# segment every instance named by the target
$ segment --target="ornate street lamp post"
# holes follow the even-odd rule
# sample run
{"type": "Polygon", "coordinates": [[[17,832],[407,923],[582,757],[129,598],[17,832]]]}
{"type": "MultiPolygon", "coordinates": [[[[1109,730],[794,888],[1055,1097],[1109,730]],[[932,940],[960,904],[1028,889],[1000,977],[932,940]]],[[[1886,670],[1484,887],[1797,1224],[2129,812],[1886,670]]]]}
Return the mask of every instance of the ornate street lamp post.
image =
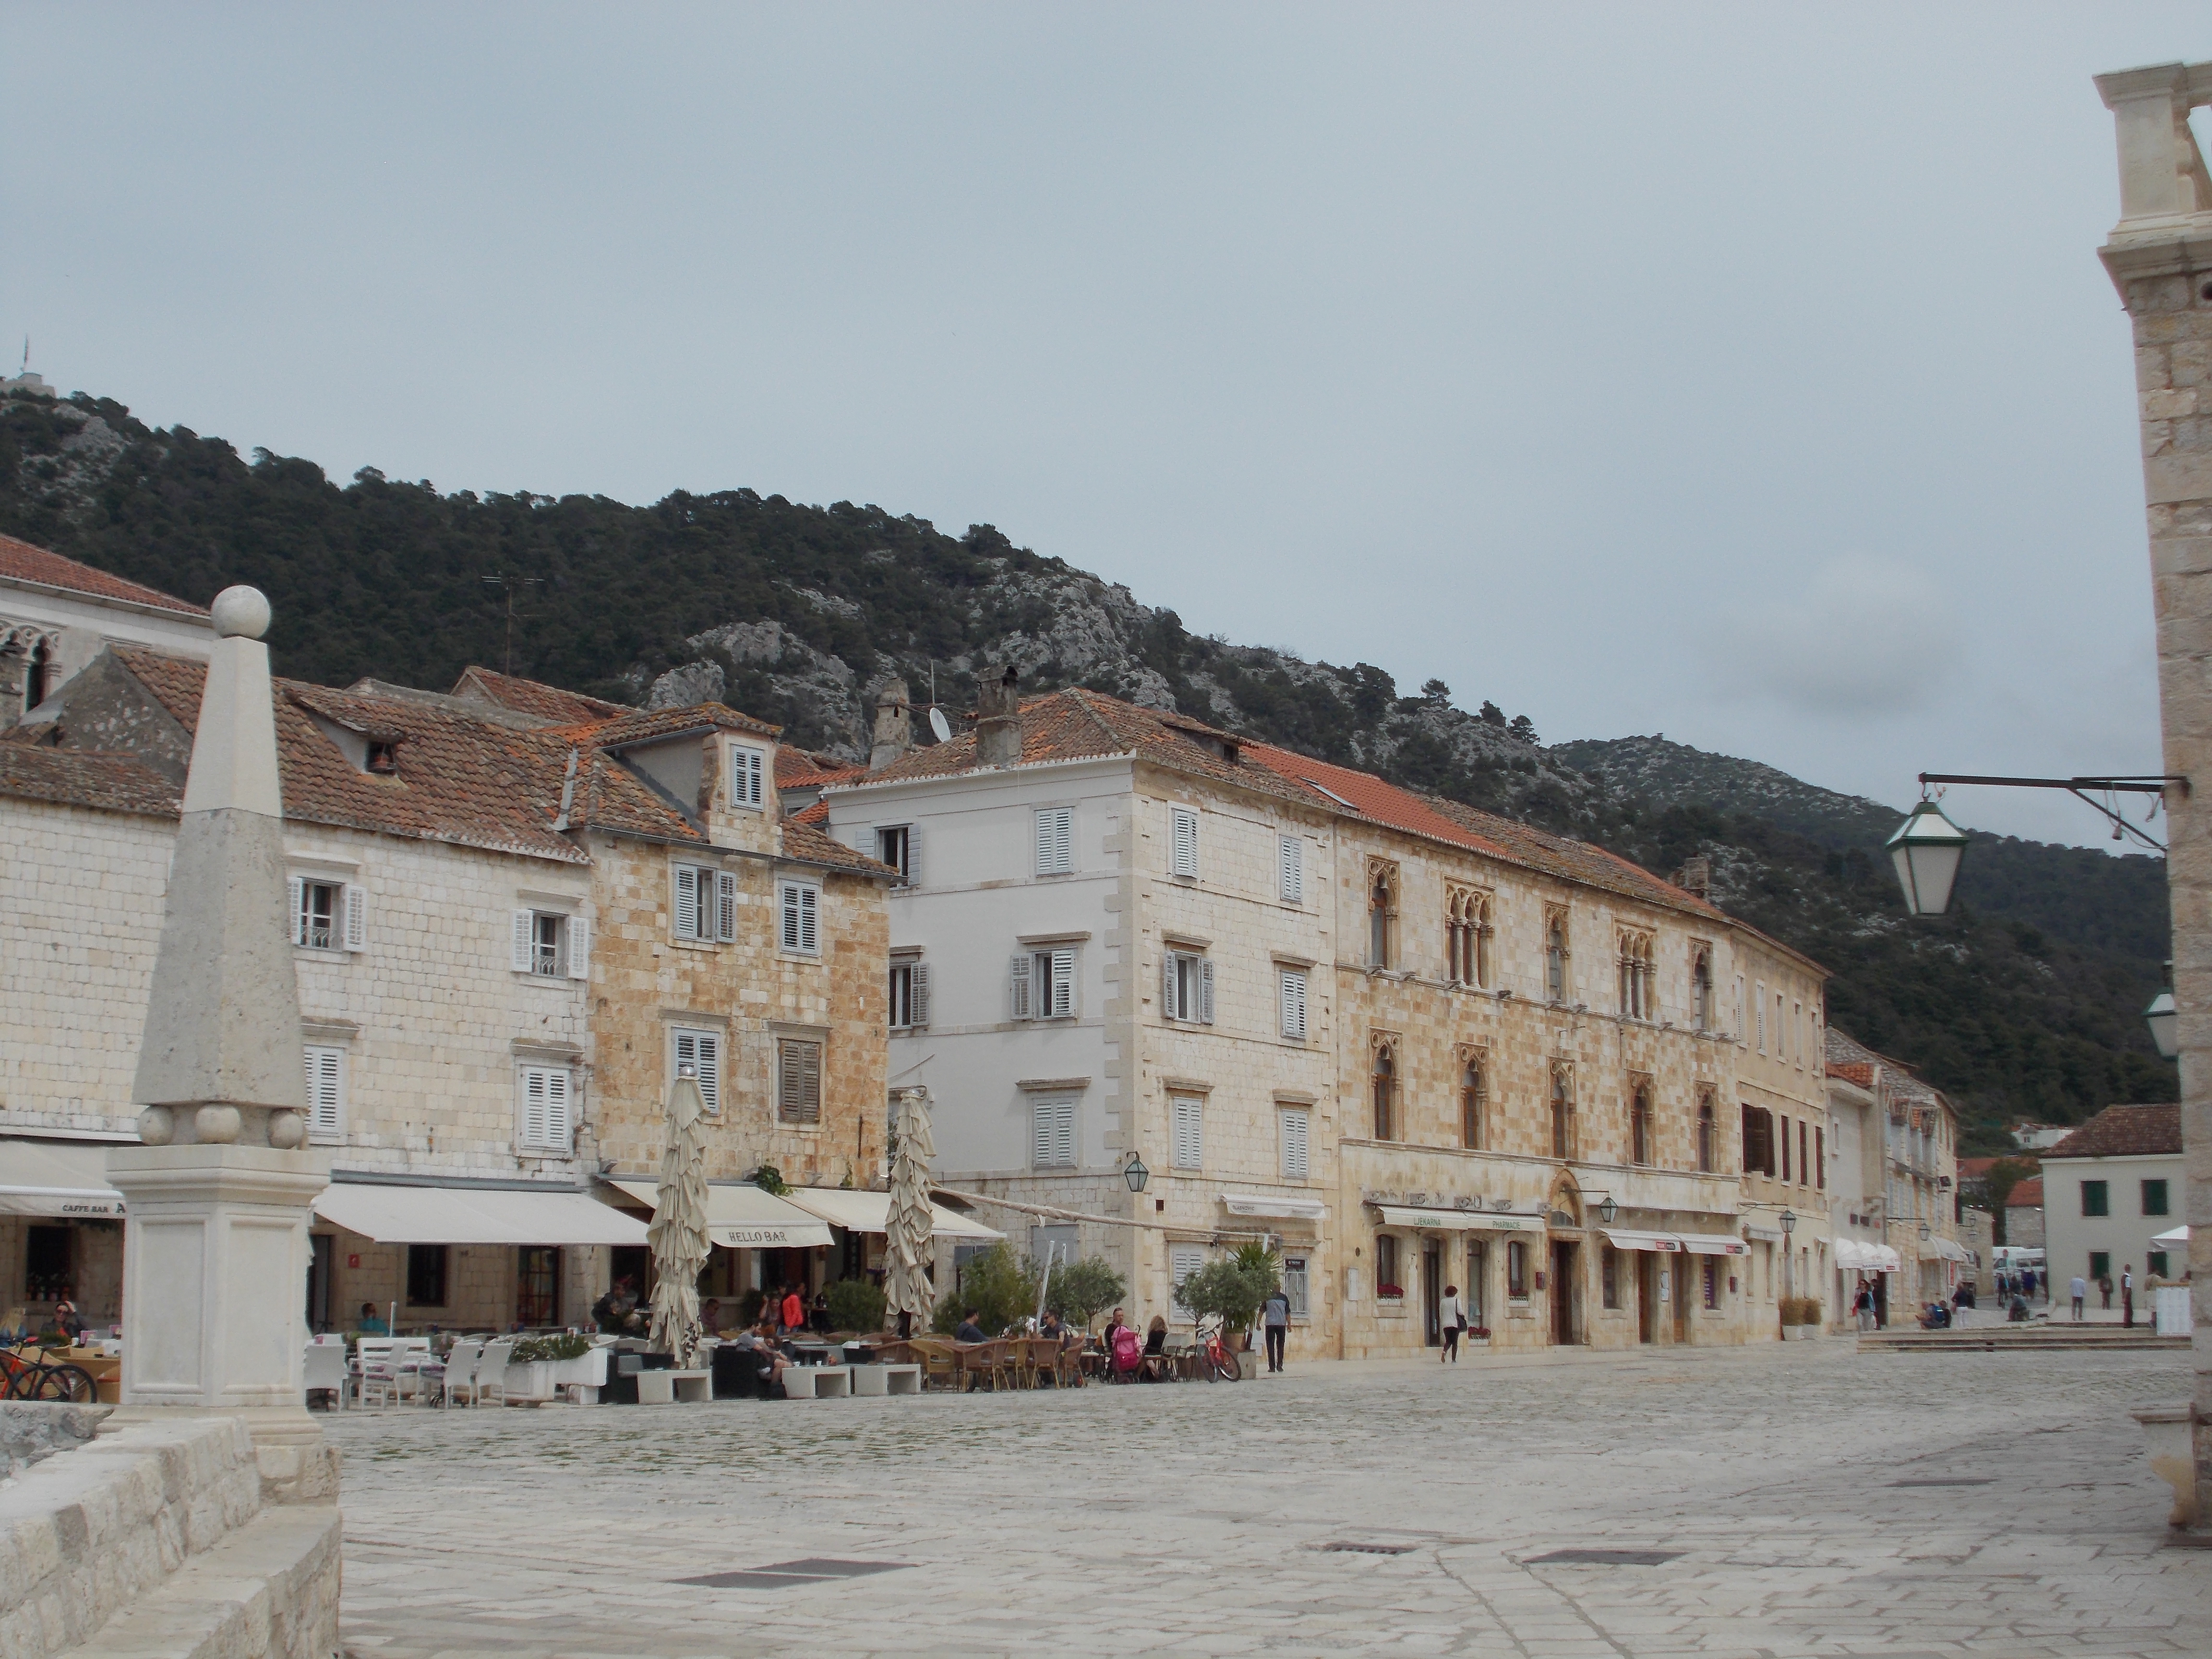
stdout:
{"type": "Polygon", "coordinates": [[[1909,914],[1917,916],[1938,916],[1948,911],[1956,874],[1969,837],[1948,818],[1933,799],[1923,799],[1887,843],[1905,894],[1909,914]]]}

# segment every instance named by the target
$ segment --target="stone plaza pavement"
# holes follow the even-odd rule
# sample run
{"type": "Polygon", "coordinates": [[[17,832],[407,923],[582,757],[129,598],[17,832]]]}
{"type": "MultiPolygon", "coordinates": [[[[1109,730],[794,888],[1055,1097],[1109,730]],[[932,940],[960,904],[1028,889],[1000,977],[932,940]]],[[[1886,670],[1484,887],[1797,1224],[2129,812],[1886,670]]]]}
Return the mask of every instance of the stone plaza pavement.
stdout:
{"type": "Polygon", "coordinates": [[[2165,1547],[2168,1490],[2151,1475],[2129,1407],[2185,1397],[2187,1352],[1860,1354],[1846,1339],[1753,1348],[1310,1366],[1276,1379],[1035,1394],[653,1407],[396,1409],[324,1419],[345,1455],[345,1640],[355,1659],[471,1655],[1456,1654],[1541,1656],[2157,1656],[2212,1654],[2212,1553],[2165,1547]],[[890,1571],[697,1584],[684,1580],[809,1562],[902,1564],[890,1571]],[[1668,1553],[1658,1563],[1545,1561],[1560,1549],[1668,1553]]]}

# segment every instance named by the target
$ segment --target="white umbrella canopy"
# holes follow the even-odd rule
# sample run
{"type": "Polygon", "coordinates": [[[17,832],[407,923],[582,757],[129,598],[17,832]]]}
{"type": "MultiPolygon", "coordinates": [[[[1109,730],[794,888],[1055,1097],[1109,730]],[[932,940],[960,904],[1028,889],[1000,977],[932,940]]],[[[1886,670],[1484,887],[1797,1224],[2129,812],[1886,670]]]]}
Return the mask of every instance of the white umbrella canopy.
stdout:
{"type": "Polygon", "coordinates": [[[710,1254],[707,1223],[708,1192],[703,1158],[704,1102],[696,1078],[686,1068],[673,1085],[668,1108],[668,1129],[653,1219],[647,1232],[657,1273],[651,1305],[650,1346],[653,1351],[671,1353],[678,1370],[691,1367],[701,1338],[697,1278],[710,1254]]]}
{"type": "Polygon", "coordinates": [[[929,1122],[929,1099],[926,1088],[902,1090],[892,1157],[890,1198],[886,1223],[886,1288],[888,1310],[892,1316],[908,1315],[917,1326],[927,1320],[934,1297],[928,1273],[933,1260],[935,1219],[930,1200],[929,1170],[935,1152],[929,1122]]]}

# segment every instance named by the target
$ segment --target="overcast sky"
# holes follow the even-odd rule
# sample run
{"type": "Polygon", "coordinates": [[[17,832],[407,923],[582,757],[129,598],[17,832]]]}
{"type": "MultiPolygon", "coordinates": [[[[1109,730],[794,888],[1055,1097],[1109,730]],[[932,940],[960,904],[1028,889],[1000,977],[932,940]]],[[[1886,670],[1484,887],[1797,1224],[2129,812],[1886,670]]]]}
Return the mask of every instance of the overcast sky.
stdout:
{"type": "MultiPolygon", "coordinates": [[[[598,492],[641,503],[680,487],[874,502],[957,532],[979,520],[1176,609],[1192,629],[1388,670],[1532,717],[1546,741],[1655,732],[1905,805],[1920,769],[2028,773],[2160,770],[2143,522],[2127,321],[2094,252],[2117,213],[2112,132],[2093,73],[2212,53],[2203,7],[1250,7],[72,8],[0,5],[0,335],[55,383],[119,398],[146,420],[455,489],[598,492]]],[[[1949,803],[1969,824],[2101,844],[2096,819],[2063,798],[1971,791],[1949,803]]]]}

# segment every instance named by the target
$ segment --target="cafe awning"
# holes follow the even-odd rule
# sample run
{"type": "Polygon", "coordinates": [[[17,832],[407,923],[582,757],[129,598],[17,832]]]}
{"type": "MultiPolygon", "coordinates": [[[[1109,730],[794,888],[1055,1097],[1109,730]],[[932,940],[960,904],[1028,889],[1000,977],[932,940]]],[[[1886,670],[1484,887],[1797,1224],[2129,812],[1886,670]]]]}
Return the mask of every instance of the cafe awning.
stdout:
{"type": "Polygon", "coordinates": [[[574,1189],[545,1191],[338,1182],[325,1188],[313,1201],[314,1214],[335,1225],[383,1244],[642,1245],[647,1242],[645,1224],[574,1189]]]}
{"type": "Polygon", "coordinates": [[[105,1164],[108,1144],[94,1141],[49,1141],[9,1139],[0,1141],[0,1214],[52,1218],[120,1218],[124,1212],[122,1197],[106,1180],[105,1164]]]}
{"type": "MultiPolygon", "coordinates": [[[[829,1227],[814,1215],[748,1182],[708,1185],[706,1218],[710,1243],[727,1248],[771,1249],[823,1247],[832,1243],[829,1227]]],[[[657,1207],[657,1181],[622,1179],[609,1183],[649,1208],[657,1207]]],[[[643,1224],[639,1224],[639,1243],[644,1240],[643,1224]]]]}
{"type": "Polygon", "coordinates": [[[2184,1248],[2189,1243],[2190,1228],[2185,1224],[2154,1237],[2148,1242],[2153,1245],[2167,1250],[2184,1248]]]}
{"type": "Polygon", "coordinates": [[[1887,1246],[1848,1237],[1838,1237],[1833,1242],[1833,1257],[1836,1267],[1841,1270],[1867,1272],[1895,1272],[1899,1270],[1900,1261],[1896,1250],[1887,1246]]]}
{"type": "MultiPolygon", "coordinates": [[[[844,1188],[802,1188],[789,1189],[783,1200],[835,1227],[851,1232],[886,1234],[890,1195],[886,1192],[844,1188]]],[[[1006,1235],[945,1206],[932,1203],[933,1237],[983,1242],[1000,1241],[1006,1235]]]]}
{"type": "Polygon", "coordinates": [[[1547,1225],[1543,1218],[1482,1211],[1387,1205],[1376,1205],[1384,1225],[1420,1230],[1447,1231],[1487,1231],[1516,1232],[1542,1232],[1547,1225]]]}
{"type": "Polygon", "coordinates": [[[1676,1236],[1686,1251],[1691,1254],[1741,1257],[1749,1255],[1749,1246],[1740,1237],[1723,1234],[1683,1233],[1676,1236]]]}
{"type": "Polygon", "coordinates": [[[1614,1228],[1601,1229],[1602,1237],[1618,1249],[1636,1251],[1680,1253],[1684,1248],[1680,1239],[1670,1234],[1614,1228]]]}
{"type": "Polygon", "coordinates": [[[1285,1194],[1224,1191],[1219,1195],[1224,1206],[1231,1214],[1249,1217],[1291,1218],[1319,1223],[1326,1218],[1326,1202],[1318,1198],[1285,1194]]]}
{"type": "Polygon", "coordinates": [[[1933,1242],[1935,1254],[1942,1259],[1954,1262],[1970,1264],[1973,1261],[1972,1253],[1962,1246],[1949,1239],[1938,1238],[1933,1242]]]}

